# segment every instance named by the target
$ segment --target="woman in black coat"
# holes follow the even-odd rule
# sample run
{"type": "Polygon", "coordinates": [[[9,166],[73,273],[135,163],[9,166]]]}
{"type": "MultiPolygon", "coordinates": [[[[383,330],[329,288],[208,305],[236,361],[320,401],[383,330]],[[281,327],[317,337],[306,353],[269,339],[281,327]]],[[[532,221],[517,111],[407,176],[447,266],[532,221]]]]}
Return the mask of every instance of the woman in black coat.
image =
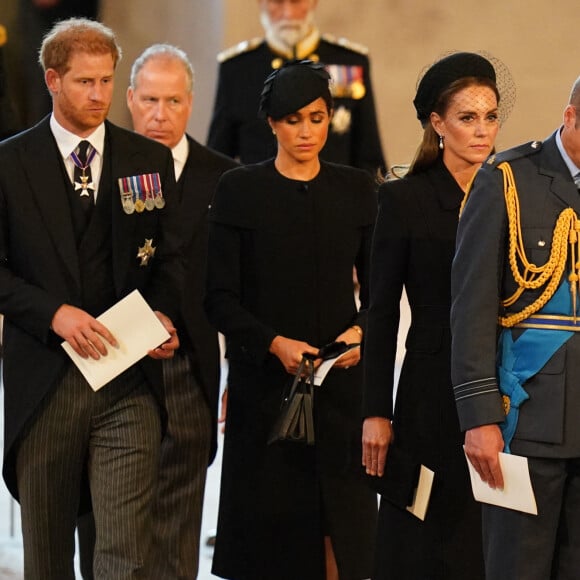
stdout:
{"type": "Polygon", "coordinates": [[[385,182],[379,190],[379,214],[374,236],[371,263],[370,302],[364,348],[365,392],[363,438],[363,462],[369,475],[382,477],[389,445],[396,445],[412,459],[434,471],[434,483],[425,522],[383,499],[380,508],[374,579],[419,580],[478,580],[484,577],[481,541],[480,506],[473,500],[450,380],[450,274],[460,207],[477,170],[492,151],[499,126],[499,97],[494,66],[479,54],[455,53],[437,62],[427,71],[419,84],[414,104],[424,129],[423,141],[406,177],[385,182]],[[410,304],[412,322],[406,341],[406,353],[398,386],[394,411],[394,371],[399,321],[399,304],[404,287],[410,304]]]}
{"type": "Polygon", "coordinates": [[[212,573],[222,577],[239,580],[359,580],[370,577],[377,507],[376,497],[360,479],[360,416],[362,373],[359,348],[352,349],[336,363],[322,385],[314,391],[315,445],[309,446],[302,443],[267,442],[277,416],[284,393],[305,352],[316,356],[320,347],[333,341],[360,343],[366,325],[367,275],[371,238],[376,211],[376,193],[371,178],[361,170],[319,161],[318,154],[326,140],[332,108],[327,71],[321,65],[305,62],[287,64],[266,80],[261,107],[279,143],[276,159],[235,169],[222,176],[211,211],[206,309],[210,321],[226,336],[229,369],[228,382],[229,392],[218,525],[212,573]],[[357,307],[353,287],[353,265],[359,277],[361,308],[357,307]]]}

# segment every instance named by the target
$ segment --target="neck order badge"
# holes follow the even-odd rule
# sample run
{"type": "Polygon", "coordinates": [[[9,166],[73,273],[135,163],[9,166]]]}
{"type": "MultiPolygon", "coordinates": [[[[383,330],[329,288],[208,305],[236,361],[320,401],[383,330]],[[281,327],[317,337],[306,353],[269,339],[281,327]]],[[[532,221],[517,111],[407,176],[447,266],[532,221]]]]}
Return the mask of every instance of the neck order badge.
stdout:
{"type": "Polygon", "coordinates": [[[71,153],[71,158],[75,166],[74,171],[74,183],[75,191],[81,190],[79,196],[91,198],[89,190],[95,191],[94,183],[92,182],[91,169],[90,165],[96,154],[96,150],[92,147],[88,141],[84,140],[79,143],[76,152],[71,153]]]}

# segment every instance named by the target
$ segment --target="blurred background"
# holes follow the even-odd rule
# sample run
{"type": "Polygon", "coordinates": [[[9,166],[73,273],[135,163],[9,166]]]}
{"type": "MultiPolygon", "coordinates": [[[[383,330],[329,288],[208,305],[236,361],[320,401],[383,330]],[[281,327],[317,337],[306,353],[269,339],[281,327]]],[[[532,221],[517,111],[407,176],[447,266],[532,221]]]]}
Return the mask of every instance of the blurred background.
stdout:
{"type": "MultiPolygon", "coordinates": [[[[451,50],[485,50],[500,58],[510,69],[518,90],[516,105],[498,140],[499,150],[532,139],[544,139],[559,122],[570,86],[580,73],[580,45],[577,40],[578,17],[575,2],[564,0],[547,3],[541,0],[489,0],[483,3],[478,0],[442,0],[438,2],[415,0],[319,0],[316,15],[321,31],[344,37],[367,46],[370,52],[375,96],[383,145],[389,164],[407,163],[412,158],[420,135],[420,125],[415,119],[412,101],[419,72],[440,55],[451,50]]],[[[100,0],[100,18],[117,32],[124,54],[116,79],[116,94],[111,119],[122,125],[129,125],[129,119],[125,109],[125,92],[131,62],[146,46],[155,42],[172,42],[188,52],[196,70],[195,101],[190,130],[194,137],[205,143],[215,88],[217,68],[216,57],[218,52],[243,40],[262,35],[256,0],[100,0]]],[[[17,61],[18,47],[30,32],[18,30],[18,15],[34,0],[0,0],[0,22],[8,32],[4,50],[10,91],[17,107],[19,81],[24,77],[23,64],[17,61]]],[[[27,62],[33,71],[41,71],[34,62],[27,62]]],[[[94,0],[75,0],[82,5],[94,0]]]]}
{"type": "MultiPolygon", "coordinates": [[[[422,133],[412,105],[418,74],[444,53],[454,50],[486,51],[500,58],[512,73],[517,89],[517,99],[511,116],[499,136],[496,147],[500,150],[528,140],[545,138],[559,125],[570,87],[580,72],[580,44],[577,39],[578,20],[576,3],[569,0],[556,0],[549,4],[541,0],[489,0],[483,3],[478,0],[441,0],[437,2],[416,0],[319,0],[316,20],[321,30],[366,45],[370,53],[372,78],[383,147],[390,165],[410,162],[422,133]]],[[[99,18],[116,31],[125,55],[117,70],[115,97],[110,119],[123,126],[131,126],[124,102],[130,67],[135,57],[147,46],[156,42],[171,42],[188,52],[196,71],[194,110],[188,131],[203,144],[206,140],[217,77],[217,53],[243,40],[262,35],[256,0],[99,0],[99,18]]],[[[0,52],[5,64],[5,80],[17,125],[23,129],[34,115],[23,96],[25,83],[37,82],[38,94],[44,94],[41,70],[34,59],[36,30],[29,20],[34,0],[0,0],[0,52]]],[[[17,508],[0,482],[0,580],[21,578],[21,544],[17,508]]],[[[219,484],[220,456],[209,471],[202,535],[206,536],[215,523],[219,484]]],[[[211,548],[202,547],[200,580],[210,579],[211,548]]],[[[81,8],[89,8],[96,0],[72,0],[81,8]]],[[[403,321],[408,320],[407,310],[403,305],[403,321]]],[[[403,338],[407,328],[404,323],[399,334],[403,338]]]]}

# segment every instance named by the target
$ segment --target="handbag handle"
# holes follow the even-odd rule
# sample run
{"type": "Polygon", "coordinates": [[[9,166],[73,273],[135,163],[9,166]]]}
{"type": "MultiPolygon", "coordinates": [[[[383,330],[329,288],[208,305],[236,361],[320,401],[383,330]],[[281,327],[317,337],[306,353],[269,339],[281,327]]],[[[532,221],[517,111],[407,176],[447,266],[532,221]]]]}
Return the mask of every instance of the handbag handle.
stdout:
{"type": "Polygon", "coordinates": [[[301,381],[306,384],[314,385],[314,361],[317,355],[303,354],[302,358],[300,362],[288,395],[285,399],[289,399],[293,396],[301,381]],[[308,364],[308,375],[305,379],[303,375],[305,368],[308,364]]]}

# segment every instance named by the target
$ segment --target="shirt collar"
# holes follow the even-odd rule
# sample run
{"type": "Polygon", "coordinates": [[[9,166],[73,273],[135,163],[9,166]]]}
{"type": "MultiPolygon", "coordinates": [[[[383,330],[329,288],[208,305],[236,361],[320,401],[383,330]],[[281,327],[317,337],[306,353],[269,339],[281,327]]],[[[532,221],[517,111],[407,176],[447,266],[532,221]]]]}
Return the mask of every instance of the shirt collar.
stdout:
{"type": "Polygon", "coordinates": [[[100,156],[103,156],[105,137],[105,124],[101,123],[88,137],[82,138],[66,129],[55,119],[54,114],[51,114],[50,121],[50,127],[56,141],[59,150],[64,160],[67,159],[70,155],[77,148],[80,141],[87,140],[100,156]]]}
{"type": "Polygon", "coordinates": [[[562,127],[556,133],[556,144],[559,151],[565,163],[568,168],[573,179],[575,179],[577,174],[580,173],[580,169],[574,163],[566,151],[562,142],[561,137],[561,133],[562,127]]]}
{"type": "Polygon", "coordinates": [[[175,174],[176,181],[180,177],[188,157],[189,151],[189,144],[186,137],[185,132],[182,137],[175,147],[172,150],[172,154],[174,162],[175,174]]]}
{"type": "Polygon", "coordinates": [[[177,144],[172,150],[173,159],[178,162],[184,165],[187,159],[188,153],[189,153],[188,149],[189,149],[186,135],[184,134],[180,140],[177,144]]]}

